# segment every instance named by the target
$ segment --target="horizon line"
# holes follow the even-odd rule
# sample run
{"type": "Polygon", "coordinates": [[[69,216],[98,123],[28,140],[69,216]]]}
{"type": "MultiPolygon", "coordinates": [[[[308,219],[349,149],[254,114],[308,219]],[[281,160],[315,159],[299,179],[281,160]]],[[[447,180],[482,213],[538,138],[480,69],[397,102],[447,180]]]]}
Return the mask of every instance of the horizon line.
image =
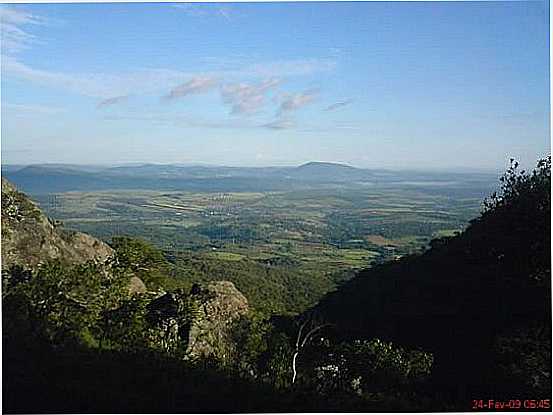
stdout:
{"type": "Polygon", "coordinates": [[[47,162],[21,163],[9,163],[1,162],[0,167],[16,166],[24,168],[35,166],[53,166],[68,167],[72,166],[85,167],[101,167],[108,168],[152,165],[153,166],[170,166],[193,167],[222,168],[256,168],[260,169],[267,168],[291,168],[303,166],[311,163],[330,164],[350,167],[361,170],[369,170],[415,172],[452,172],[497,173],[505,170],[498,167],[473,167],[463,166],[439,167],[360,167],[348,162],[332,161],[311,160],[306,162],[281,164],[251,165],[221,164],[205,162],[154,162],[148,161],[101,163],[87,163],[77,162],[73,163],[47,162]]]}

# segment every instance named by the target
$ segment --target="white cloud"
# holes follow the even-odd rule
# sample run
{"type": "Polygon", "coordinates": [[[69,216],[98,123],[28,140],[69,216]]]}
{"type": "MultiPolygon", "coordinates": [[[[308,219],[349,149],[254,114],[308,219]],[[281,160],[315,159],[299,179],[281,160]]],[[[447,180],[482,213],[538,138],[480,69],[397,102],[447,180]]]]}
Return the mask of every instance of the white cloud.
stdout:
{"type": "Polygon", "coordinates": [[[208,13],[207,9],[199,7],[196,5],[188,3],[177,3],[175,4],[171,4],[171,7],[180,10],[184,13],[191,16],[195,17],[204,16],[208,13]]]}
{"type": "Polygon", "coordinates": [[[217,10],[217,14],[221,16],[227,20],[231,20],[232,10],[230,7],[219,7],[217,10]]]}
{"type": "MultiPolygon", "coordinates": [[[[97,99],[101,101],[96,106],[102,108],[122,102],[130,95],[160,95],[167,90],[166,99],[173,99],[206,92],[218,86],[224,103],[230,106],[232,114],[254,114],[266,105],[268,93],[279,85],[282,78],[309,75],[334,68],[335,62],[327,59],[311,58],[252,63],[244,56],[226,63],[211,71],[201,71],[187,72],[169,69],[148,69],[134,68],[127,72],[94,72],[90,73],[47,70],[28,64],[17,55],[19,51],[40,43],[40,40],[29,30],[34,26],[52,23],[43,17],[30,13],[19,7],[0,5],[0,23],[2,31],[1,46],[1,67],[3,79],[15,78],[39,85],[97,99]],[[190,80],[182,83],[183,78],[190,80]]],[[[234,12],[229,6],[177,4],[172,5],[191,14],[212,13],[228,19],[234,12]]],[[[306,93],[287,96],[280,106],[280,112],[292,111],[312,101],[315,93],[306,93]]]]}
{"type": "Polygon", "coordinates": [[[207,76],[199,76],[201,77],[196,77],[190,80],[171,89],[170,92],[163,98],[169,100],[183,97],[189,95],[203,93],[209,91],[217,85],[217,81],[215,78],[207,76]]]}
{"type": "Polygon", "coordinates": [[[267,78],[271,81],[268,86],[262,83],[261,88],[268,89],[277,86],[272,84],[277,79],[307,74],[307,70],[314,71],[321,70],[319,66],[311,64],[315,61],[309,58],[307,66],[301,60],[270,62],[249,65],[228,69],[201,73],[197,72],[186,72],[169,69],[136,69],[132,71],[121,73],[74,73],[45,70],[28,65],[16,57],[4,54],[2,58],[2,77],[13,77],[41,85],[65,90],[70,92],[103,100],[118,96],[160,93],[179,83],[184,79],[197,79],[196,83],[182,84],[172,90],[167,96],[173,98],[186,95],[196,91],[201,92],[210,85],[211,79],[224,79],[228,82],[224,92],[226,103],[236,101],[230,96],[248,95],[250,99],[237,99],[236,113],[247,113],[249,108],[253,109],[256,101],[261,99],[254,92],[255,86],[239,81],[245,78],[267,78]],[[262,76],[269,72],[275,75],[270,77],[262,76]],[[241,83],[242,87],[235,87],[241,83]],[[271,71],[265,70],[272,67],[271,71]]]}
{"type": "Polygon", "coordinates": [[[286,129],[297,128],[297,123],[293,118],[293,113],[296,111],[313,102],[317,99],[319,93],[319,89],[310,89],[300,93],[292,94],[283,94],[279,97],[275,98],[277,102],[280,102],[277,112],[277,117],[274,121],[261,125],[262,127],[275,130],[282,130],[286,129]]]}
{"type": "Polygon", "coordinates": [[[287,95],[281,103],[277,114],[283,114],[295,111],[315,101],[318,95],[319,91],[318,89],[311,89],[300,93],[292,94],[287,95]]]}
{"type": "Polygon", "coordinates": [[[25,49],[38,42],[37,38],[22,28],[23,26],[44,24],[45,20],[33,14],[24,11],[20,9],[5,5],[0,5],[0,26],[1,38],[0,42],[2,53],[8,55],[12,55],[25,49]]]}
{"type": "Polygon", "coordinates": [[[278,86],[281,82],[279,79],[271,78],[256,84],[240,83],[235,83],[223,85],[221,88],[221,93],[224,103],[231,105],[231,114],[251,114],[260,110],[265,105],[265,96],[268,91],[278,86]]]}
{"type": "Polygon", "coordinates": [[[231,16],[233,13],[233,8],[226,6],[220,6],[213,4],[205,4],[199,5],[187,3],[177,3],[172,5],[172,7],[180,10],[187,15],[192,17],[196,17],[217,16],[222,17],[227,20],[230,20],[231,16]]]}
{"type": "Polygon", "coordinates": [[[139,93],[146,94],[159,92],[170,87],[185,78],[193,76],[192,74],[182,72],[160,69],[137,70],[133,72],[116,74],[96,73],[72,73],[49,71],[33,68],[21,62],[16,58],[9,56],[2,56],[2,76],[8,76],[21,79],[41,85],[58,88],[81,95],[102,99],[139,93]]]}
{"type": "Polygon", "coordinates": [[[38,16],[32,14],[13,7],[13,6],[2,4],[4,5],[0,5],[0,19],[2,23],[21,24],[40,24],[44,23],[44,19],[38,16]]]}

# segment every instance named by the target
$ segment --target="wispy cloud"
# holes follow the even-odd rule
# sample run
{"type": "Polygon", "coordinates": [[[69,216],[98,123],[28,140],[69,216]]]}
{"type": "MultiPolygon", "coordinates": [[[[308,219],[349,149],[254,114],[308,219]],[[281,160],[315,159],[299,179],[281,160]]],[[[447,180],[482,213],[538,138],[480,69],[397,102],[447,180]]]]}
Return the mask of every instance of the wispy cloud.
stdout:
{"type": "Polygon", "coordinates": [[[217,14],[221,16],[227,20],[231,20],[232,13],[232,9],[229,7],[219,7],[217,10],[217,14]]]}
{"type": "Polygon", "coordinates": [[[281,82],[279,79],[271,78],[256,84],[240,83],[235,83],[223,85],[221,88],[221,93],[224,103],[231,105],[231,114],[251,114],[260,110],[265,105],[265,96],[268,91],[278,86],[281,82]]]}
{"type": "Polygon", "coordinates": [[[218,82],[216,78],[211,77],[207,76],[199,76],[201,77],[196,77],[190,80],[171,89],[171,91],[166,95],[163,98],[167,100],[170,100],[187,96],[187,95],[198,94],[207,92],[217,86],[218,82]]]}
{"type": "Polygon", "coordinates": [[[333,111],[337,109],[348,105],[352,103],[354,101],[350,99],[347,100],[341,101],[334,103],[330,105],[325,108],[325,111],[333,111]]]}
{"type": "Polygon", "coordinates": [[[196,17],[200,16],[204,16],[207,15],[208,11],[206,8],[199,7],[198,5],[187,3],[175,3],[170,5],[172,7],[179,10],[180,10],[185,14],[196,17]]]}
{"type": "Polygon", "coordinates": [[[172,5],[172,7],[180,10],[184,13],[190,16],[194,17],[217,16],[221,17],[227,20],[230,20],[233,10],[231,7],[211,4],[205,4],[199,5],[187,3],[177,3],[172,5]]]}
{"type": "MultiPolygon", "coordinates": [[[[201,73],[195,72],[186,72],[170,69],[138,69],[133,71],[121,73],[73,73],[45,70],[28,65],[15,56],[2,55],[2,77],[13,77],[41,85],[65,90],[73,93],[105,100],[113,97],[127,95],[154,94],[169,90],[172,86],[177,85],[166,96],[170,98],[175,98],[189,94],[193,91],[208,87],[210,83],[208,79],[225,79],[229,85],[241,83],[241,79],[247,78],[262,79],[279,79],[315,73],[307,71],[316,71],[322,69],[314,63],[318,60],[308,59],[304,61],[300,60],[269,62],[239,66],[235,68],[201,73]],[[189,84],[179,84],[184,79],[197,80],[189,84]],[[264,76],[269,73],[275,76],[264,76]]],[[[231,88],[227,88],[227,96],[234,95],[231,88]]],[[[256,99],[251,98],[250,103],[256,99]]]]}
{"type": "Polygon", "coordinates": [[[299,125],[296,120],[289,116],[283,116],[267,122],[259,122],[259,120],[250,118],[236,117],[225,119],[204,118],[186,113],[178,112],[166,113],[168,112],[154,112],[152,113],[134,112],[119,114],[107,114],[102,117],[104,120],[116,122],[120,121],[145,122],[158,125],[170,125],[185,128],[229,129],[265,129],[277,131],[284,130],[294,130],[299,132],[318,133],[331,131],[361,131],[360,126],[344,124],[333,124],[327,125],[313,124],[299,125]]]}
{"type": "MultiPolygon", "coordinates": [[[[93,98],[98,100],[96,107],[101,109],[123,103],[129,96],[152,95],[162,96],[167,100],[173,100],[191,95],[204,93],[219,88],[223,103],[230,107],[230,113],[234,115],[247,115],[257,113],[266,106],[271,92],[277,89],[283,78],[308,76],[321,71],[333,70],[335,62],[329,59],[313,58],[258,62],[253,62],[245,55],[227,62],[210,71],[193,71],[187,72],[171,69],[136,69],[126,72],[71,72],[42,69],[23,60],[18,52],[42,42],[32,32],[33,26],[51,24],[50,20],[29,12],[18,6],[0,5],[0,23],[2,32],[1,45],[1,70],[4,79],[17,79],[39,85],[93,98]]],[[[316,96],[316,89],[297,94],[284,96],[277,104],[277,115],[282,115],[292,112],[312,102],[316,96]]],[[[235,12],[230,6],[174,4],[173,6],[193,15],[215,14],[227,19],[235,12]]],[[[289,127],[292,122],[279,120],[266,124],[267,128],[289,127]]]]}
{"type": "Polygon", "coordinates": [[[262,125],[262,127],[274,130],[281,130],[293,128],[297,125],[296,124],[293,120],[289,119],[282,118],[262,125]]]}
{"type": "Polygon", "coordinates": [[[150,93],[162,90],[190,75],[182,72],[165,70],[145,70],[119,74],[92,73],[86,74],[78,74],[50,71],[33,68],[10,56],[2,56],[2,70],[3,76],[8,76],[50,87],[58,88],[81,95],[103,99],[108,99],[115,96],[129,95],[135,93],[150,93]]]}
{"type": "Polygon", "coordinates": [[[281,103],[278,111],[278,115],[293,112],[315,101],[319,93],[319,89],[311,89],[300,93],[292,94],[287,95],[281,103]]]}
{"type": "Polygon", "coordinates": [[[262,127],[274,130],[280,130],[296,128],[298,127],[293,115],[296,111],[313,102],[317,99],[319,93],[319,89],[310,89],[299,93],[291,94],[283,94],[275,99],[275,100],[280,103],[277,110],[276,117],[273,121],[260,125],[262,127]]]}
{"type": "Polygon", "coordinates": [[[15,8],[11,6],[4,5],[0,5],[0,20],[1,46],[2,54],[8,55],[12,55],[31,46],[33,44],[38,43],[38,39],[33,35],[23,28],[26,26],[33,25],[41,25],[45,23],[45,19],[30,13],[26,12],[19,8],[15,8]]]}
{"type": "Polygon", "coordinates": [[[128,95],[121,95],[123,96],[118,96],[105,99],[101,101],[97,104],[97,108],[99,109],[118,104],[119,103],[126,101],[129,97],[128,95]]]}

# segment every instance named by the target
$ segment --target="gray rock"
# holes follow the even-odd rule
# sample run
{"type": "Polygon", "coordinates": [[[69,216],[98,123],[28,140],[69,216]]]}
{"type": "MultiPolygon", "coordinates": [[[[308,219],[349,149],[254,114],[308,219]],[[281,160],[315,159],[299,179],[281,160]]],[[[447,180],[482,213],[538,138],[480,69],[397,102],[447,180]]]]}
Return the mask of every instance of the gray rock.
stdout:
{"type": "Polygon", "coordinates": [[[158,334],[157,338],[158,346],[169,352],[178,348],[185,350],[186,357],[191,359],[211,357],[223,361],[229,357],[229,353],[234,346],[231,338],[233,323],[249,311],[247,298],[229,281],[218,281],[203,285],[195,284],[189,294],[179,291],[165,294],[153,300],[148,307],[149,322],[155,326],[158,334]]]}
{"type": "Polygon", "coordinates": [[[192,322],[189,329],[187,354],[192,357],[205,357],[212,356],[224,361],[229,357],[229,353],[232,347],[231,332],[233,323],[248,312],[249,308],[247,298],[229,281],[218,281],[209,283],[206,287],[195,286],[192,291],[192,295],[198,299],[201,306],[198,313],[192,322]]]}

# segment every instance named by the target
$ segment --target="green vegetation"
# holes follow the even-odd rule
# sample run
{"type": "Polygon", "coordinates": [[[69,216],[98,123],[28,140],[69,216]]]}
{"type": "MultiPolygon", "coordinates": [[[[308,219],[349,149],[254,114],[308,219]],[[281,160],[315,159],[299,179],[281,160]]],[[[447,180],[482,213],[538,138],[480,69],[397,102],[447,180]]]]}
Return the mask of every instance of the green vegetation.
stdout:
{"type": "MultiPolygon", "coordinates": [[[[164,251],[144,240],[127,237],[111,238],[115,254],[104,263],[92,262],[70,265],[61,260],[45,262],[33,269],[18,267],[2,270],[2,289],[6,412],[69,411],[175,412],[446,411],[470,409],[475,395],[507,400],[518,394],[524,399],[551,399],[550,158],[540,161],[533,173],[519,172],[515,163],[503,178],[499,193],[486,200],[483,212],[458,235],[442,213],[417,212],[418,216],[432,215],[434,222],[419,222],[399,237],[395,226],[386,227],[385,215],[395,215],[399,209],[407,224],[415,223],[401,205],[384,209],[379,221],[345,220],[346,212],[308,213],[315,202],[303,195],[272,196],[282,204],[302,203],[309,208],[295,219],[293,228],[249,217],[258,231],[234,234],[226,219],[220,219],[226,234],[188,251],[164,251]],[[149,292],[131,295],[128,284],[131,276],[144,280],[149,292]],[[413,246],[424,241],[426,231],[445,235],[428,243],[428,250],[419,253],[413,246]],[[351,275],[362,262],[373,266],[351,275]],[[320,240],[335,225],[332,240],[320,240]],[[444,219],[443,228],[432,228],[439,218],[444,219]],[[397,248],[405,249],[399,259],[397,248]]],[[[267,195],[241,195],[253,205],[262,202],[267,195]]]]}
{"type": "Polygon", "coordinates": [[[124,237],[114,237],[112,240],[112,246],[117,254],[117,265],[128,270],[134,275],[138,277],[152,290],[159,289],[171,284],[168,277],[169,269],[169,265],[163,255],[159,250],[142,240],[134,238],[124,237]]]}
{"type": "Polygon", "coordinates": [[[3,271],[3,286],[2,295],[4,314],[5,339],[13,338],[20,342],[23,338],[41,340],[60,345],[78,344],[85,345],[95,345],[102,342],[106,327],[101,324],[103,314],[121,304],[127,293],[127,285],[130,271],[112,264],[99,265],[92,262],[72,266],[59,261],[51,261],[41,266],[33,273],[17,268],[3,271]]]}
{"type": "Polygon", "coordinates": [[[347,187],[328,184],[323,188],[284,191],[207,193],[172,191],[69,192],[51,196],[36,197],[48,214],[62,221],[65,226],[91,234],[117,246],[119,235],[126,235],[155,245],[169,262],[162,271],[173,278],[163,282],[158,276],[139,274],[147,286],[189,287],[195,282],[222,279],[233,281],[256,308],[268,313],[299,313],[314,305],[324,294],[335,289],[357,270],[421,251],[433,237],[444,231],[461,231],[470,218],[478,214],[480,199],[463,193],[457,198],[449,196],[446,189],[436,194],[407,186],[373,187],[354,185],[347,187]]]}
{"type": "Polygon", "coordinates": [[[6,372],[9,376],[4,409],[8,412],[47,410],[55,407],[80,412],[83,405],[96,411],[119,410],[126,412],[131,408],[156,412],[212,410],[216,412],[229,410],[281,411],[327,409],[359,408],[368,404],[389,407],[396,389],[421,382],[431,372],[432,356],[421,352],[409,351],[380,341],[347,343],[326,339],[307,343],[309,352],[302,355],[297,382],[292,374],[294,332],[285,327],[296,324],[294,319],[285,318],[279,322],[253,310],[232,322],[223,343],[216,340],[215,333],[206,333],[204,339],[211,339],[212,354],[204,357],[191,354],[189,336],[180,333],[196,324],[212,295],[206,292],[177,289],[171,295],[177,302],[166,302],[167,295],[152,294],[128,294],[128,278],[136,271],[157,273],[161,268],[159,254],[144,242],[119,238],[115,257],[105,264],[89,263],[72,266],[59,261],[50,261],[32,272],[14,268],[3,272],[3,340],[6,372]],[[327,379],[324,371],[340,354],[339,382],[334,375],[327,379]],[[369,376],[388,380],[367,388],[366,380],[369,376]],[[38,400],[21,399],[35,393],[38,387],[43,392],[38,400]],[[214,387],[235,391],[231,395],[220,394],[214,387]],[[44,382],[43,373],[55,374],[51,382],[44,382]],[[170,394],[166,400],[155,399],[163,391],[170,394]],[[357,362],[366,359],[366,367],[355,369],[357,362]],[[175,395],[183,387],[187,388],[183,395],[175,395]],[[119,399],[114,403],[110,399],[116,395],[119,399]],[[183,402],[184,397],[194,402],[183,402]]]}
{"type": "Polygon", "coordinates": [[[245,258],[245,256],[240,254],[229,252],[224,252],[218,251],[220,252],[213,252],[205,254],[209,257],[226,261],[239,261],[245,258]]]}

